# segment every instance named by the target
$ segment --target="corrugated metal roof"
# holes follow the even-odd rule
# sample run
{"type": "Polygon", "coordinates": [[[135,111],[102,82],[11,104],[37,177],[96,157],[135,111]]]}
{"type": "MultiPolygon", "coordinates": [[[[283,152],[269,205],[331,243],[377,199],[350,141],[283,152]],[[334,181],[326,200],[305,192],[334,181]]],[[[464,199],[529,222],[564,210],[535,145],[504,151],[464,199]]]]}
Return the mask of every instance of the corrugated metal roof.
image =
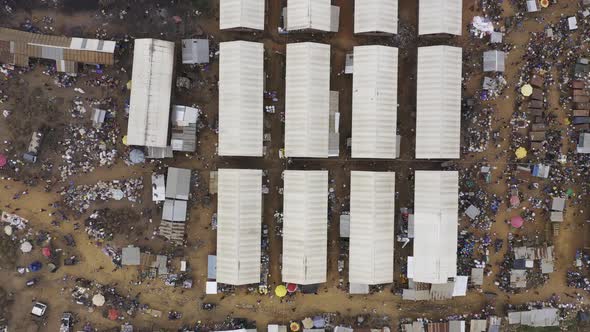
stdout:
{"type": "Polygon", "coordinates": [[[58,60],[57,62],[56,60],[57,71],[60,72],[64,72],[70,74],[75,74],[77,71],[77,62],[71,61],[62,60],[58,60]]]}
{"type": "Polygon", "coordinates": [[[287,0],[287,9],[287,30],[297,30],[310,29],[326,31],[331,31],[331,0],[287,0]]]}
{"type": "Polygon", "coordinates": [[[43,45],[57,46],[62,47],[69,47],[72,39],[64,36],[57,36],[42,34],[37,34],[28,32],[5,28],[0,28],[0,40],[13,41],[43,45]]]}
{"type": "Polygon", "coordinates": [[[286,79],[285,141],[285,152],[288,157],[308,157],[327,158],[329,147],[329,114],[330,100],[329,96],[330,82],[330,45],[306,42],[306,43],[287,44],[286,79]]]}
{"type": "Polygon", "coordinates": [[[461,113],[462,48],[447,46],[418,47],[417,101],[416,140],[416,159],[458,159],[460,155],[461,113]]]}
{"type": "Polygon", "coordinates": [[[380,32],[395,34],[398,32],[398,0],[361,0],[355,1],[354,22],[354,29],[355,33],[380,32]]]}
{"type": "Polygon", "coordinates": [[[209,39],[182,39],[182,64],[196,64],[209,63],[209,39]]]}
{"type": "Polygon", "coordinates": [[[397,111],[398,49],[393,47],[379,46],[355,46],[354,51],[353,91],[352,132],[352,158],[375,158],[394,159],[397,155],[397,144],[396,140],[397,128],[397,111]]]}
{"type": "Polygon", "coordinates": [[[127,141],[128,145],[167,147],[173,69],[174,59],[174,43],[166,41],[151,39],[136,39],[133,60],[132,85],[130,101],[127,141]]]}
{"type": "Polygon", "coordinates": [[[302,171],[286,170],[284,174],[283,241],[283,254],[282,277],[283,282],[288,282],[305,285],[322,283],[326,281],[327,269],[327,245],[328,171],[302,171]]]}
{"type": "Polygon", "coordinates": [[[250,156],[259,157],[263,155],[263,85],[264,47],[262,43],[242,41],[220,42],[219,107],[219,141],[218,150],[220,156],[250,156]]]}
{"type": "Polygon", "coordinates": [[[162,220],[177,222],[186,222],[187,206],[187,201],[182,200],[166,199],[164,203],[162,215],[162,220]]]}
{"type": "Polygon", "coordinates": [[[351,171],[350,217],[349,282],[373,285],[393,282],[394,258],[395,176],[394,172],[377,172],[351,171]]]}
{"type": "Polygon", "coordinates": [[[462,22],[462,0],[419,0],[419,25],[418,29],[419,35],[445,33],[455,35],[461,35],[463,27],[462,22]]]}
{"type": "Polygon", "coordinates": [[[262,170],[238,169],[219,169],[218,173],[217,258],[217,282],[234,285],[242,285],[260,282],[261,258],[262,194],[262,170]]]}
{"type": "Polygon", "coordinates": [[[191,170],[181,168],[169,167],[167,172],[166,193],[166,197],[168,198],[184,200],[188,200],[190,191],[191,170]]]}
{"type": "Polygon", "coordinates": [[[447,283],[448,279],[457,275],[458,200],[458,171],[415,171],[415,180],[414,208],[415,212],[415,232],[413,253],[414,261],[414,281],[435,284],[442,284],[447,283]]]}
{"type": "Polygon", "coordinates": [[[260,30],[264,30],[265,12],[265,0],[220,0],[220,29],[245,28],[260,30]]]}

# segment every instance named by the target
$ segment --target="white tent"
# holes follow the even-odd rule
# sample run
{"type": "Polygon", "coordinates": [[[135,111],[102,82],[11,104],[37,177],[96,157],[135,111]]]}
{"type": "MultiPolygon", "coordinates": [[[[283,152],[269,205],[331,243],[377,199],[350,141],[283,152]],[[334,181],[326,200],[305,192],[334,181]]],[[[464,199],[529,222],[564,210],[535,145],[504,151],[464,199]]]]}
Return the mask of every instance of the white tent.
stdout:
{"type": "Polygon", "coordinates": [[[219,111],[219,156],[263,156],[263,79],[264,47],[262,43],[242,41],[220,42],[219,111]]]}
{"type": "Polygon", "coordinates": [[[326,281],[327,269],[327,233],[328,229],[327,222],[328,196],[328,171],[305,171],[285,170],[284,175],[284,202],[283,211],[284,215],[283,228],[283,255],[282,278],[283,282],[287,282],[305,285],[322,283],[326,281]]]}
{"type": "Polygon", "coordinates": [[[396,136],[397,132],[397,101],[398,61],[398,48],[382,46],[355,46],[354,51],[353,91],[352,132],[352,158],[377,158],[392,159],[396,158],[397,152],[396,136]]]}
{"type": "Polygon", "coordinates": [[[415,222],[415,233],[413,253],[414,270],[412,279],[416,282],[439,284],[447,283],[448,279],[456,277],[457,273],[458,203],[458,171],[415,171],[415,194],[414,198],[415,222]]]}
{"type": "Polygon", "coordinates": [[[349,282],[354,283],[373,285],[393,282],[394,258],[395,172],[379,172],[351,171],[350,217],[349,282]]]}
{"type": "Polygon", "coordinates": [[[237,285],[251,284],[260,282],[261,258],[262,191],[262,171],[247,169],[219,169],[218,174],[217,259],[217,282],[226,284],[237,285]]]}
{"type": "Polygon", "coordinates": [[[327,158],[329,147],[330,69],[330,45],[306,42],[306,43],[287,44],[286,77],[285,141],[285,152],[287,157],[306,157],[327,158]]]}
{"type": "Polygon", "coordinates": [[[417,99],[416,144],[416,159],[458,159],[460,155],[461,107],[462,52],[461,48],[445,46],[418,47],[417,99]]]}
{"type": "Polygon", "coordinates": [[[384,33],[397,34],[398,30],[398,0],[365,0],[361,1],[355,1],[354,18],[354,31],[356,34],[361,33],[368,33],[379,32],[384,33]]]}
{"type": "Polygon", "coordinates": [[[136,39],[134,49],[132,78],[127,139],[127,145],[158,147],[163,148],[167,146],[170,108],[170,103],[174,58],[174,42],[152,39],[136,39]]]}
{"type": "Polygon", "coordinates": [[[220,30],[227,29],[243,28],[260,30],[264,30],[265,10],[265,0],[220,0],[220,30]]]}
{"type": "Polygon", "coordinates": [[[312,29],[326,31],[331,31],[331,0],[288,0],[287,5],[287,31],[297,30],[312,29]]]}
{"type": "Polygon", "coordinates": [[[462,22],[462,0],[419,0],[419,24],[418,31],[419,35],[434,34],[442,34],[461,35],[463,27],[462,22]]]}

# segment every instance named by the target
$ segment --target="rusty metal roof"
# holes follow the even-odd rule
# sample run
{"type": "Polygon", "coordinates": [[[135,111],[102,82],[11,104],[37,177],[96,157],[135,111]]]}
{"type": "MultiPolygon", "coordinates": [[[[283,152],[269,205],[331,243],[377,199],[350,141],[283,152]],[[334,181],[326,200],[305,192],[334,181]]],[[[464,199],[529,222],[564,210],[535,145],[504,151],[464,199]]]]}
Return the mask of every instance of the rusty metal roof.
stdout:
{"type": "Polygon", "coordinates": [[[56,36],[43,34],[39,34],[5,28],[0,28],[0,40],[22,42],[43,45],[62,47],[69,47],[71,42],[71,38],[63,36],[56,36]]]}

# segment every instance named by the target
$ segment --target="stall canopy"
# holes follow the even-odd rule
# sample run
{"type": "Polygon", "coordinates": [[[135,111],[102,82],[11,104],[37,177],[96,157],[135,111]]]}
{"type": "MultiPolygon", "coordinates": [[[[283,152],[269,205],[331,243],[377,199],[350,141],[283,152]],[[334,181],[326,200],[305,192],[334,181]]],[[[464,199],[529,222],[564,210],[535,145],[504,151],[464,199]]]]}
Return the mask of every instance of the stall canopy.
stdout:
{"type": "Polygon", "coordinates": [[[495,50],[491,50],[483,53],[483,72],[505,72],[505,61],[506,53],[502,51],[495,50]]]}
{"type": "Polygon", "coordinates": [[[416,159],[458,159],[460,155],[461,105],[462,55],[462,48],[446,46],[431,46],[418,48],[417,99],[416,148],[416,159]]]}
{"type": "Polygon", "coordinates": [[[395,172],[379,172],[351,171],[350,219],[349,282],[353,283],[373,285],[393,282],[394,243],[395,191],[395,172]]]}
{"type": "Polygon", "coordinates": [[[265,0],[220,0],[220,29],[235,29],[244,28],[249,29],[264,30],[265,10],[265,0]]]}
{"type": "Polygon", "coordinates": [[[136,39],[135,43],[133,59],[132,84],[130,99],[129,115],[127,139],[127,145],[147,146],[165,148],[167,145],[172,81],[174,58],[174,42],[152,39],[136,39]]]}
{"type": "Polygon", "coordinates": [[[220,42],[219,107],[219,156],[251,156],[258,157],[263,155],[263,66],[264,48],[262,43],[242,41],[220,42]]]}
{"type": "Polygon", "coordinates": [[[285,170],[284,175],[284,204],[283,211],[284,215],[283,226],[283,255],[282,278],[283,282],[305,285],[322,283],[326,281],[327,267],[327,220],[328,198],[328,171],[299,171],[285,170]]]}
{"type": "Polygon", "coordinates": [[[330,68],[330,45],[306,42],[306,43],[287,44],[286,77],[285,141],[285,153],[287,157],[306,157],[327,158],[329,149],[330,68]]]}
{"type": "Polygon", "coordinates": [[[355,1],[354,22],[355,33],[368,33],[379,32],[384,33],[397,34],[398,28],[398,0],[366,0],[362,1],[355,1]]]}
{"type": "Polygon", "coordinates": [[[352,128],[352,158],[375,158],[392,159],[396,158],[397,150],[396,136],[397,132],[397,112],[398,48],[383,46],[355,46],[354,52],[353,95],[352,128]]]}
{"type": "Polygon", "coordinates": [[[287,0],[287,31],[309,29],[327,31],[332,31],[332,11],[331,0],[287,0]]]}
{"type": "Polygon", "coordinates": [[[260,282],[261,258],[262,187],[262,171],[247,169],[219,169],[218,174],[217,259],[217,282],[234,285],[242,285],[260,282]]]}
{"type": "Polygon", "coordinates": [[[462,23],[462,0],[419,0],[419,35],[434,34],[442,34],[461,35],[463,26],[462,23]]]}
{"type": "Polygon", "coordinates": [[[413,281],[418,282],[437,284],[446,284],[449,278],[454,278],[457,274],[458,202],[458,171],[415,171],[415,214],[414,219],[415,223],[414,254],[413,258],[414,266],[413,281]]]}

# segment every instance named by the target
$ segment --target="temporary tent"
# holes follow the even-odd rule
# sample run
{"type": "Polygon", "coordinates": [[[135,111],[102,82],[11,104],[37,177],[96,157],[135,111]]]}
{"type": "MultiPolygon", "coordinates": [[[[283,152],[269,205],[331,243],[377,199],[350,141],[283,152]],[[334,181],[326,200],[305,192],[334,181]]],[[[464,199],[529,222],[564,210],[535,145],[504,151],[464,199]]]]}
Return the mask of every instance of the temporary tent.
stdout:
{"type": "Polygon", "coordinates": [[[379,32],[384,33],[397,34],[398,30],[398,0],[366,0],[362,1],[355,1],[354,18],[354,33],[370,33],[379,32]]]}
{"type": "Polygon", "coordinates": [[[217,282],[234,285],[242,285],[260,282],[261,255],[262,194],[262,171],[245,169],[219,169],[218,173],[217,258],[217,282]]]}
{"type": "Polygon", "coordinates": [[[354,46],[353,93],[352,129],[352,158],[376,158],[395,159],[397,154],[397,86],[398,48],[382,46],[354,46]]]}
{"type": "Polygon", "coordinates": [[[418,48],[417,99],[416,144],[416,159],[458,159],[460,155],[461,111],[462,48],[446,46],[430,46],[418,48]]]}
{"type": "Polygon", "coordinates": [[[220,23],[220,29],[236,29],[243,28],[260,30],[264,30],[265,12],[265,0],[220,0],[220,15],[219,19],[220,23]]]}
{"type": "Polygon", "coordinates": [[[263,155],[263,79],[264,47],[262,43],[242,41],[220,42],[219,105],[219,156],[250,156],[259,157],[263,155]]]}
{"type": "Polygon", "coordinates": [[[434,34],[442,34],[461,35],[463,27],[462,20],[462,9],[463,7],[462,0],[419,0],[419,22],[418,31],[419,35],[434,34]]]}
{"type": "Polygon", "coordinates": [[[414,269],[413,276],[413,281],[437,284],[446,283],[448,279],[457,275],[458,201],[458,171],[415,171],[415,230],[413,264],[414,269]]]}
{"type": "Polygon", "coordinates": [[[285,170],[284,175],[284,199],[283,212],[284,216],[283,227],[283,255],[282,278],[283,282],[289,282],[304,285],[322,283],[326,281],[327,267],[327,241],[328,171],[305,171],[285,170]]]}
{"type": "Polygon", "coordinates": [[[491,50],[483,53],[483,72],[505,72],[505,63],[506,53],[502,51],[495,50],[491,50]]]}
{"type": "Polygon", "coordinates": [[[327,158],[329,147],[329,112],[330,102],[329,98],[330,80],[330,45],[306,42],[287,45],[286,76],[285,135],[285,153],[287,157],[304,157],[327,158]]]}
{"type": "Polygon", "coordinates": [[[354,283],[373,285],[393,282],[394,243],[395,191],[395,172],[379,172],[351,171],[351,178],[350,215],[349,282],[354,283]]]}

